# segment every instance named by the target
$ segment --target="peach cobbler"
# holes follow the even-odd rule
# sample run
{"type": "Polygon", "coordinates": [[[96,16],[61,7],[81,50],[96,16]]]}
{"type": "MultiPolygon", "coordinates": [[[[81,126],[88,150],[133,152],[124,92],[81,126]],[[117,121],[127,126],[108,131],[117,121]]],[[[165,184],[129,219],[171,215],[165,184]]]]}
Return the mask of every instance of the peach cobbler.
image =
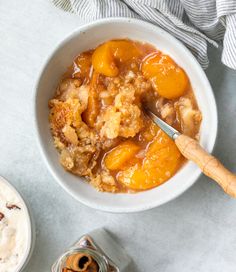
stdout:
{"type": "Polygon", "coordinates": [[[56,90],[54,98],[49,101],[50,113],[50,124],[55,145],[60,154],[60,162],[64,168],[74,174],[85,178],[100,191],[113,192],[132,192],[149,189],[158,186],[172,177],[182,165],[184,161],[174,142],[151,121],[142,111],[142,102],[147,103],[149,107],[165,121],[183,133],[197,139],[201,120],[201,114],[199,110],[188,78],[184,70],[175,63],[169,56],[164,54],[149,44],[128,40],[112,40],[102,44],[96,48],[79,54],[63,76],[56,90]]]}

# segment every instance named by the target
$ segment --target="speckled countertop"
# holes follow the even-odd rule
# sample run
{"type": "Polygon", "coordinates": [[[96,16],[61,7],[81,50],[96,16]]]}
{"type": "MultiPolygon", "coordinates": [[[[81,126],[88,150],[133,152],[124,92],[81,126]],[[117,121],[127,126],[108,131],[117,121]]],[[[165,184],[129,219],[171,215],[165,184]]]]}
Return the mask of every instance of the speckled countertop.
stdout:
{"type": "MultiPolygon", "coordinates": [[[[207,178],[202,176],[194,186],[177,199],[161,207],[145,212],[133,214],[112,214],[95,211],[80,204],[70,197],[52,178],[42,160],[37,147],[35,132],[33,128],[33,99],[35,79],[38,75],[39,69],[47,56],[58,42],[66,35],[82,23],[76,16],[64,13],[53,6],[49,0],[26,1],[8,0],[0,3],[0,142],[1,146],[0,159],[0,175],[4,176],[14,184],[27,200],[32,209],[36,223],[37,230],[36,245],[33,255],[25,272],[43,272],[49,271],[51,265],[58,255],[81,235],[95,228],[106,226],[126,249],[135,262],[131,272],[159,271],[164,272],[187,272],[191,271],[204,272],[208,271],[221,272],[235,272],[236,268],[235,260],[236,252],[236,201],[223,194],[219,187],[207,178]]],[[[218,139],[214,153],[218,156],[227,167],[236,172],[236,71],[231,70],[222,65],[220,61],[220,51],[210,48],[209,53],[211,64],[206,73],[213,87],[219,111],[219,130],[218,139]]]]}

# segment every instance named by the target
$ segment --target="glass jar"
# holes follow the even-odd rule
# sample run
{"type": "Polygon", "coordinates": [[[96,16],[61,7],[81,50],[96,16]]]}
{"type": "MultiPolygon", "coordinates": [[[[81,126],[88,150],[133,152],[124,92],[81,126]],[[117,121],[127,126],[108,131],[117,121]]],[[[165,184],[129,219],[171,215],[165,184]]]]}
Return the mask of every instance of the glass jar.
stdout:
{"type": "Polygon", "coordinates": [[[107,232],[103,229],[98,229],[87,234],[81,237],[78,242],[77,242],[71,247],[63,254],[57,260],[52,267],[51,272],[62,272],[65,266],[67,258],[72,255],[77,253],[81,253],[90,256],[97,264],[99,268],[98,272],[123,272],[127,271],[131,261],[130,257],[125,253],[124,249],[117,244],[107,232]]]}

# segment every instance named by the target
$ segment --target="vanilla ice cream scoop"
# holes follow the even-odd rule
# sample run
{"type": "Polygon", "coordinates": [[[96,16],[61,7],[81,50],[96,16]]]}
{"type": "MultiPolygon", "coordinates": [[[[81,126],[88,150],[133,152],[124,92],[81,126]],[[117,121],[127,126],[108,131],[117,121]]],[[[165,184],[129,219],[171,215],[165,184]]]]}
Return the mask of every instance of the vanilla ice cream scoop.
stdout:
{"type": "Polygon", "coordinates": [[[27,209],[23,201],[16,191],[4,181],[5,180],[0,179],[0,272],[15,272],[20,270],[19,266],[22,262],[27,252],[29,243],[29,217],[27,209]]]}

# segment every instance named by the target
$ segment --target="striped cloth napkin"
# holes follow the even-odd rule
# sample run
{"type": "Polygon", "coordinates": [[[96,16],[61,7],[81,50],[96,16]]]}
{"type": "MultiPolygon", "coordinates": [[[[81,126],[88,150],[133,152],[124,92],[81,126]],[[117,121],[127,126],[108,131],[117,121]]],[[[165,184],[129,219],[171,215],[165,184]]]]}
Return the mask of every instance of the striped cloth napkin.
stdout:
{"type": "Polygon", "coordinates": [[[89,22],[96,19],[112,17],[125,17],[140,18],[150,22],[160,27],[170,33],[185,44],[190,49],[204,69],[208,66],[207,46],[209,42],[216,47],[223,45],[222,58],[222,62],[230,68],[236,69],[236,0],[52,0],[55,5],[66,11],[78,14],[79,17],[89,22]]]}

